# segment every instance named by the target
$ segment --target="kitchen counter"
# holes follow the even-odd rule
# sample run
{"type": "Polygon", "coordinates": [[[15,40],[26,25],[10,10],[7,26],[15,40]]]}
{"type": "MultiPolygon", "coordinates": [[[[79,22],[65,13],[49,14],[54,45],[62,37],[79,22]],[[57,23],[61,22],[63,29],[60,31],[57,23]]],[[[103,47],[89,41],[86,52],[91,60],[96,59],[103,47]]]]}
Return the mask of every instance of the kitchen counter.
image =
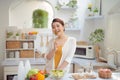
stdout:
{"type": "MultiPolygon", "coordinates": [[[[76,58],[74,57],[72,61],[72,63],[77,64],[83,66],[90,65],[88,64],[92,63],[92,65],[99,65],[97,66],[102,65],[107,66],[107,64],[106,63],[98,62],[94,59],[90,59],[76,58]]],[[[16,66],[18,65],[20,60],[18,59],[19,60],[15,59],[17,60],[4,60],[2,63],[3,66],[13,66],[11,65],[16,66]]],[[[31,64],[31,65],[38,64],[45,64],[45,62],[46,62],[44,58],[37,58],[39,59],[35,58],[36,59],[32,58],[34,59],[29,59],[29,60],[31,64]]],[[[28,59],[23,59],[23,61],[26,61],[28,59]]]]}
{"type": "Polygon", "coordinates": [[[96,69],[100,67],[107,68],[110,66],[106,63],[102,62],[98,62],[94,59],[91,59],[79,58],[74,57],[72,61],[73,67],[73,71],[72,72],[74,73],[78,71],[77,69],[81,68],[81,67],[85,69],[87,67],[91,65],[93,66],[94,70],[98,70],[96,69]]]}
{"type": "MultiPolygon", "coordinates": [[[[18,66],[20,61],[23,61],[25,63],[26,60],[29,60],[27,59],[21,60],[22,59],[18,60],[6,60],[2,62],[2,64],[4,68],[4,80],[7,80],[7,77],[9,79],[10,78],[11,80],[11,76],[16,76],[18,73],[18,66]]],[[[46,63],[44,58],[38,58],[36,59],[29,59],[32,69],[33,68],[40,69],[44,69],[45,63],[46,63]]]]}
{"type": "MultiPolygon", "coordinates": [[[[94,79],[87,79],[88,80],[120,80],[120,73],[112,73],[112,78],[108,79],[105,79],[99,78],[97,73],[95,71],[94,75],[96,75],[96,78],[94,79]]],[[[72,76],[73,73],[69,73],[71,74],[67,74],[61,79],[59,80],[74,80],[72,76]]],[[[47,77],[49,78],[45,79],[46,80],[52,80],[54,79],[47,77]]],[[[85,80],[86,80],[86,79],[85,79],[85,80]]]]}
{"type": "MultiPolygon", "coordinates": [[[[2,62],[2,64],[4,67],[4,80],[6,80],[6,76],[9,75],[11,74],[9,73],[16,74],[17,74],[17,69],[18,63],[19,65],[19,60],[6,60],[2,62]],[[15,65],[16,67],[14,67],[15,65]]],[[[77,58],[73,58],[72,62],[73,66],[75,64],[77,64],[81,66],[85,66],[89,65],[89,64],[91,61],[93,66],[94,64],[94,66],[97,65],[100,66],[98,65],[103,66],[107,65],[106,66],[108,65],[105,63],[97,62],[97,61],[93,59],[94,60],[85,59],[77,58]]],[[[28,59],[30,60],[30,64],[33,65],[37,65],[38,67],[36,68],[42,68],[40,69],[44,68],[44,66],[46,62],[44,58],[41,58],[37,59],[28,59]]],[[[119,80],[120,79],[120,77],[117,75],[120,75],[120,73],[113,73],[112,79],[107,79],[110,80],[119,80]],[[115,78],[119,78],[119,79],[113,79],[115,78]]],[[[75,79],[71,78],[71,74],[73,73],[70,73],[66,75],[65,76],[62,80],[73,80],[75,79]]],[[[100,78],[96,78],[98,79],[92,79],[95,80],[103,80],[100,78]]],[[[50,79],[45,79],[48,80],[54,80],[52,79],[48,78],[50,79]]],[[[23,61],[25,61],[24,59],[23,61]]],[[[92,80],[91,78],[90,80],[92,80]]],[[[73,68],[74,70],[74,67],[73,68]]]]}
{"type": "Polygon", "coordinates": [[[74,57],[72,61],[72,63],[78,64],[78,65],[82,66],[86,66],[90,65],[90,63],[94,66],[108,66],[108,64],[107,63],[99,62],[98,62],[94,59],[90,59],[78,58],[74,57]]]}
{"type": "MultiPolygon", "coordinates": [[[[2,62],[2,65],[5,66],[18,66],[20,60],[6,60],[2,62]]],[[[44,58],[41,58],[37,59],[30,59],[29,58],[30,64],[32,65],[36,65],[39,64],[37,65],[41,64],[45,64],[46,63],[44,58]]],[[[23,60],[24,62],[29,59],[23,59],[25,60],[23,60]]]]}

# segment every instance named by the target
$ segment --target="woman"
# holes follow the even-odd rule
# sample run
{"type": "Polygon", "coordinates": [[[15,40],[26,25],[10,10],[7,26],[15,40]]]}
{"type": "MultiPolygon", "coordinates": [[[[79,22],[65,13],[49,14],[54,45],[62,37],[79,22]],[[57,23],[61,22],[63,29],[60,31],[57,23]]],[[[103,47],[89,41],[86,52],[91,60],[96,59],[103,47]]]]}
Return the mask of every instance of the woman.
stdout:
{"type": "Polygon", "coordinates": [[[74,53],[76,49],[76,39],[72,37],[70,37],[66,35],[65,35],[64,31],[65,31],[64,23],[61,19],[57,18],[55,18],[54,20],[53,18],[52,25],[52,31],[55,35],[56,36],[54,40],[53,38],[50,42],[49,53],[45,56],[47,60],[46,67],[47,70],[49,71],[55,69],[60,70],[64,70],[66,72],[70,71],[69,70],[70,64],[72,59],[74,55],[74,53]]]}

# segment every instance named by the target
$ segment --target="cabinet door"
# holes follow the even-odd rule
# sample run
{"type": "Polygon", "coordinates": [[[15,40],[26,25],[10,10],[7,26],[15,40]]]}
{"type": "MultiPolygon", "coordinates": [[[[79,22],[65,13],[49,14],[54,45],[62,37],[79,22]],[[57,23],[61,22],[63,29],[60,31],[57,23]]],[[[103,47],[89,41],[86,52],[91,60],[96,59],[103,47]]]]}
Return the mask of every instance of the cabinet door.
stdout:
{"type": "MultiPolygon", "coordinates": [[[[13,80],[13,77],[16,76],[17,76],[18,72],[17,74],[18,70],[18,66],[10,66],[8,67],[4,67],[4,80],[13,80]]],[[[45,64],[36,64],[31,66],[33,67],[31,68],[39,69],[40,70],[44,70],[45,64]]]]}

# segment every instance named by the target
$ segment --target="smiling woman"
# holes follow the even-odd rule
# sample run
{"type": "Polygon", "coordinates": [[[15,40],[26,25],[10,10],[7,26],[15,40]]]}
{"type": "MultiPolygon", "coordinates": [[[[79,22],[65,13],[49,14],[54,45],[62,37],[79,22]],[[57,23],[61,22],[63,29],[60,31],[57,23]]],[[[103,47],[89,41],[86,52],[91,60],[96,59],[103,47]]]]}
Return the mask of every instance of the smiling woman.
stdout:
{"type": "Polygon", "coordinates": [[[52,6],[48,1],[38,0],[16,0],[10,5],[9,12],[9,26],[17,26],[19,28],[32,28],[33,26],[32,19],[32,15],[34,11],[34,10],[39,9],[40,9],[44,10],[48,12],[48,24],[47,22],[48,26],[47,26],[49,29],[49,25],[50,27],[52,21],[51,20],[53,19],[54,15],[54,11],[52,6]]]}

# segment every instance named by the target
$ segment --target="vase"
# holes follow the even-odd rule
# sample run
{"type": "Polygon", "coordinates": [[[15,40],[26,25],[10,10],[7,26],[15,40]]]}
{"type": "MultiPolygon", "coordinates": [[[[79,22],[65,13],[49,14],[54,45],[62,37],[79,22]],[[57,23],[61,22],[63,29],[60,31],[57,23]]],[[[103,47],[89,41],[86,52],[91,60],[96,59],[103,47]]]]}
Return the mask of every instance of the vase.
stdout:
{"type": "Polygon", "coordinates": [[[19,36],[16,36],[16,40],[19,40],[19,36]]]}
{"type": "Polygon", "coordinates": [[[88,12],[88,16],[93,16],[94,15],[92,10],[88,9],[87,14],[88,12]]]}
{"type": "Polygon", "coordinates": [[[96,60],[99,61],[99,59],[101,51],[99,44],[95,44],[94,46],[95,56],[96,60]]]}
{"type": "Polygon", "coordinates": [[[94,16],[99,16],[99,13],[98,12],[94,12],[94,16]]]}

